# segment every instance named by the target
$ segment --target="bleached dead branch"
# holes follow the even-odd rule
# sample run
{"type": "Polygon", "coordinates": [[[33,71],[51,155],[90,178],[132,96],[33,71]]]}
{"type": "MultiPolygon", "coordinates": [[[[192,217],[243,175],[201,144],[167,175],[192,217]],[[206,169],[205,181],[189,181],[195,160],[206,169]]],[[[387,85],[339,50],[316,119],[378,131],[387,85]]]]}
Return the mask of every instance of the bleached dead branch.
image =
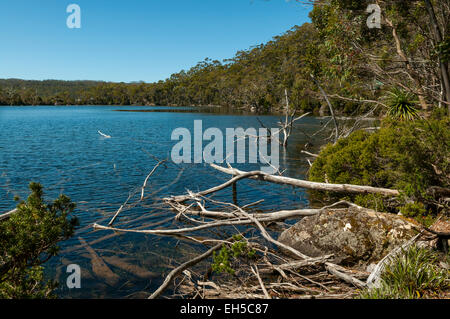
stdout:
{"type": "Polygon", "coordinates": [[[333,184],[313,182],[281,176],[271,175],[260,171],[246,172],[233,168],[227,168],[213,164],[209,164],[215,169],[227,174],[235,176],[234,178],[242,177],[239,179],[246,178],[257,179],[278,184],[282,184],[287,185],[314,190],[336,192],[369,194],[367,193],[376,194],[380,194],[386,196],[399,196],[400,192],[396,190],[367,186],[344,184],[333,184]]]}
{"type": "Polygon", "coordinates": [[[8,219],[12,216],[11,215],[17,212],[17,209],[13,209],[15,210],[12,210],[6,213],[0,215],[0,221],[8,219]]]}

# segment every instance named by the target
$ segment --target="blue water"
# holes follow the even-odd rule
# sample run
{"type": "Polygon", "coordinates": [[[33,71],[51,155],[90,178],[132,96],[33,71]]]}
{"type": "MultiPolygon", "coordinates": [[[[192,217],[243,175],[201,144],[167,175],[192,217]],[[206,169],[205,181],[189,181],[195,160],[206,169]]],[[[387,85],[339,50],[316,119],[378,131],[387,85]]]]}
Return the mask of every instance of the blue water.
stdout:
{"type": "MultiPolygon", "coordinates": [[[[197,247],[173,238],[134,234],[115,234],[110,231],[93,231],[91,225],[95,222],[105,225],[132,192],[136,192],[129,202],[136,202],[140,195],[140,189],[146,176],[160,159],[169,159],[168,164],[160,166],[150,179],[146,191],[147,198],[140,204],[122,212],[115,225],[122,228],[149,227],[175,227],[172,221],[164,221],[174,215],[168,209],[161,207],[161,197],[182,194],[188,189],[198,191],[226,181],[230,177],[211,169],[207,164],[170,164],[170,151],[177,142],[170,139],[172,131],[179,126],[192,129],[194,120],[203,120],[203,128],[216,127],[225,132],[226,128],[244,127],[261,127],[255,115],[220,114],[204,112],[176,113],[174,108],[98,106],[60,107],[47,106],[43,107],[0,107],[0,214],[15,207],[14,196],[27,197],[29,181],[36,181],[44,185],[46,197],[50,200],[63,193],[69,196],[78,205],[75,214],[79,217],[81,224],[74,237],[62,243],[60,255],[51,259],[45,266],[47,278],[57,279],[62,285],[57,294],[65,298],[139,297],[141,292],[151,292],[163,281],[163,275],[185,254],[194,252],[197,247]],[[108,282],[92,270],[92,256],[80,243],[79,236],[91,244],[98,255],[106,258],[114,256],[129,264],[136,265],[155,274],[143,278],[112,264],[106,264],[121,278],[115,283],[108,282]],[[66,267],[70,262],[82,266],[82,289],[65,289],[66,267]],[[158,112],[119,112],[115,110],[158,110],[158,112]],[[98,134],[98,130],[112,137],[107,139],[98,134]]],[[[303,208],[309,206],[308,195],[303,190],[255,181],[241,181],[237,187],[239,204],[245,204],[264,199],[258,208],[263,210],[303,208]]],[[[320,127],[320,119],[308,117],[297,124],[287,150],[280,150],[280,165],[286,176],[304,178],[309,166],[299,150],[308,140],[304,132],[310,134],[320,127]]],[[[258,116],[269,127],[275,127],[280,118],[276,116],[258,116]]],[[[232,193],[230,189],[219,192],[215,198],[232,202],[232,193]]],[[[235,167],[245,170],[259,169],[259,164],[236,164],[235,167]]]]}

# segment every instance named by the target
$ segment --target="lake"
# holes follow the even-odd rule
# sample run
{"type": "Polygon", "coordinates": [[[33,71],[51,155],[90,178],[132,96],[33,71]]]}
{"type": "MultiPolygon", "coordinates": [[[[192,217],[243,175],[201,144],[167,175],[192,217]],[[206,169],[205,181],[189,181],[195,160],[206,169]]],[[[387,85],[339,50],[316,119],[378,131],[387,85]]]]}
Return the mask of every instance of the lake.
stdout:
{"type": "MultiPolygon", "coordinates": [[[[119,106],[40,106],[36,107],[0,107],[0,214],[15,208],[14,195],[27,198],[29,182],[34,181],[42,183],[48,201],[63,193],[77,203],[76,213],[81,224],[74,237],[62,243],[60,255],[51,259],[45,266],[47,278],[57,279],[61,284],[58,295],[64,298],[130,298],[142,296],[140,292],[153,292],[162,282],[165,274],[190,254],[201,252],[200,247],[168,237],[160,237],[138,234],[116,234],[110,231],[93,231],[91,226],[95,221],[104,226],[131,194],[130,202],[136,202],[140,195],[140,189],[147,175],[160,159],[169,159],[169,163],[158,168],[154,175],[150,177],[146,191],[147,198],[140,204],[123,211],[114,225],[123,228],[135,228],[174,227],[171,212],[161,206],[161,197],[186,193],[186,189],[196,191],[209,188],[228,180],[229,176],[216,171],[205,164],[170,164],[170,151],[177,142],[171,140],[172,131],[178,127],[193,128],[194,120],[202,120],[203,128],[216,127],[225,132],[225,128],[261,128],[258,118],[268,127],[277,127],[280,116],[269,115],[259,116],[248,114],[224,114],[187,108],[119,106]],[[93,254],[80,243],[84,241],[88,243],[118,277],[110,280],[100,277],[92,267],[93,254]],[[67,276],[66,270],[67,264],[79,264],[82,270],[82,285],[80,289],[68,289],[65,284],[67,276]],[[112,137],[108,139],[100,135],[98,130],[112,137]]],[[[242,205],[265,199],[257,208],[266,211],[309,207],[308,193],[301,189],[247,180],[237,184],[237,201],[242,205]]],[[[298,178],[305,178],[309,165],[305,156],[299,152],[309,140],[307,135],[311,135],[319,129],[324,119],[308,117],[297,122],[286,151],[280,150],[280,170],[287,169],[283,175],[298,178]]],[[[217,194],[216,199],[232,201],[232,189],[226,189],[217,194]]],[[[260,169],[260,164],[233,164],[237,169],[248,170],[260,169]]],[[[318,151],[322,137],[316,137],[309,151],[318,151]]]]}

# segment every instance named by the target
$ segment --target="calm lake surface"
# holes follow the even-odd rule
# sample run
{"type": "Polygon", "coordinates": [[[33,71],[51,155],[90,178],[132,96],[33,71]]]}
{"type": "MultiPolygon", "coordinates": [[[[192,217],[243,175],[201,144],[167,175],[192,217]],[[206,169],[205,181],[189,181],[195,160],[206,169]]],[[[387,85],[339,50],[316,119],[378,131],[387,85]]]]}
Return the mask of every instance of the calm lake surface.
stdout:
{"type": "MultiPolygon", "coordinates": [[[[152,292],[163,282],[164,275],[190,254],[202,251],[200,247],[172,238],[137,234],[115,234],[110,231],[93,231],[91,226],[95,222],[105,225],[132,193],[130,202],[137,202],[144,179],[158,161],[154,158],[170,159],[170,151],[177,142],[171,140],[172,131],[180,126],[193,130],[194,120],[203,120],[203,130],[209,127],[217,127],[225,134],[225,128],[249,127],[260,128],[257,117],[268,127],[277,127],[280,116],[263,116],[201,112],[178,108],[148,107],[91,106],[67,107],[40,106],[36,107],[0,107],[0,214],[15,208],[14,195],[27,198],[29,181],[40,182],[44,187],[46,198],[50,200],[63,193],[69,196],[77,205],[76,213],[81,224],[74,237],[61,244],[61,254],[45,264],[47,278],[57,279],[62,284],[57,294],[64,298],[134,298],[144,296],[142,292],[152,292]],[[81,289],[67,289],[66,284],[66,267],[70,264],[79,264],[82,269],[81,289]],[[91,252],[82,245],[85,240],[105,262],[116,276],[102,275],[91,252]],[[98,130],[112,137],[107,139],[101,136],[98,130]],[[131,110],[144,110],[153,112],[131,112],[131,110]]],[[[230,177],[212,169],[206,164],[169,164],[160,167],[150,179],[146,191],[147,198],[137,206],[123,211],[114,225],[121,228],[136,228],[177,227],[168,218],[174,215],[161,206],[161,197],[186,193],[186,189],[194,191],[206,189],[226,181],[230,177]]],[[[237,201],[242,205],[265,199],[257,208],[266,211],[309,207],[308,194],[300,189],[246,180],[238,183],[237,201]]],[[[304,178],[309,166],[305,156],[299,152],[309,140],[304,133],[310,135],[318,130],[323,119],[309,117],[301,120],[296,124],[287,151],[280,150],[280,169],[286,169],[285,176],[304,178]]],[[[231,188],[217,194],[214,198],[231,202],[233,198],[231,188]]],[[[233,164],[238,168],[245,170],[258,170],[261,164],[233,164]]],[[[318,151],[320,141],[317,137],[309,151],[318,151]]]]}

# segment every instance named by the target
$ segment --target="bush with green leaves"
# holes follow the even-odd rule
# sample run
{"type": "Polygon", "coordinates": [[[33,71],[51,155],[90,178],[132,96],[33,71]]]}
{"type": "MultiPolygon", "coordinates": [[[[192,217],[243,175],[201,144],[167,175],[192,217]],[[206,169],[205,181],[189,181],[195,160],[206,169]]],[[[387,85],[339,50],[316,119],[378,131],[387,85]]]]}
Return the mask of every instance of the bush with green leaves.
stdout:
{"type": "Polygon", "coordinates": [[[57,283],[44,280],[42,265],[52,257],[57,255],[59,250],[58,242],[69,238],[73,235],[78,222],[77,218],[70,216],[75,208],[69,197],[62,195],[51,203],[45,203],[42,185],[32,182],[29,186],[31,193],[25,202],[18,199],[17,211],[7,220],[0,222],[0,298],[45,298],[52,297],[53,290],[57,287],[57,283]]]}
{"type": "MultiPolygon", "coordinates": [[[[411,198],[418,202],[426,202],[430,199],[427,190],[432,186],[449,187],[450,165],[450,118],[446,117],[439,120],[434,119],[426,120],[404,121],[384,120],[379,131],[371,133],[361,130],[352,133],[349,137],[341,139],[334,145],[330,144],[325,147],[314,162],[308,176],[311,181],[363,185],[396,189],[400,190],[405,198],[411,198]]],[[[380,196],[370,195],[354,195],[348,194],[347,198],[363,205],[380,210],[386,210],[380,196]]]]}
{"type": "Polygon", "coordinates": [[[234,243],[230,245],[223,245],[219,253],[213,253],[213,259],[212,270],[218,273],[228,273],[234,275],[235,271],[232,267],[232,260],[241,257],[246,257],[251,259],[255,257],[256,251],[249,248],[247,243],[240,234],[233,236],[234,243]]]}
{"type": "Polygon", "coordinates": [[[434,222],[434,218],[428,214],[424,204],[419,202],[413,202],[411,203],[407,203],[399,208],[400,213],[404,216],[406,217],[413,218],[420,222],[420,223],[426,227],[430,227],[433,223],[434,222]]]}
{"type": "Polygon", "coordinates": [[[425,248],[420,248],[414,245],[391,260],[386,266],[381,275],[379,286],[361,291],[360,298],[368,299],[410,299],[439,297],[440,293],[444,292],[450,288],[450,270],[439,268],[439,257],[437,253],[425,248]]]}

